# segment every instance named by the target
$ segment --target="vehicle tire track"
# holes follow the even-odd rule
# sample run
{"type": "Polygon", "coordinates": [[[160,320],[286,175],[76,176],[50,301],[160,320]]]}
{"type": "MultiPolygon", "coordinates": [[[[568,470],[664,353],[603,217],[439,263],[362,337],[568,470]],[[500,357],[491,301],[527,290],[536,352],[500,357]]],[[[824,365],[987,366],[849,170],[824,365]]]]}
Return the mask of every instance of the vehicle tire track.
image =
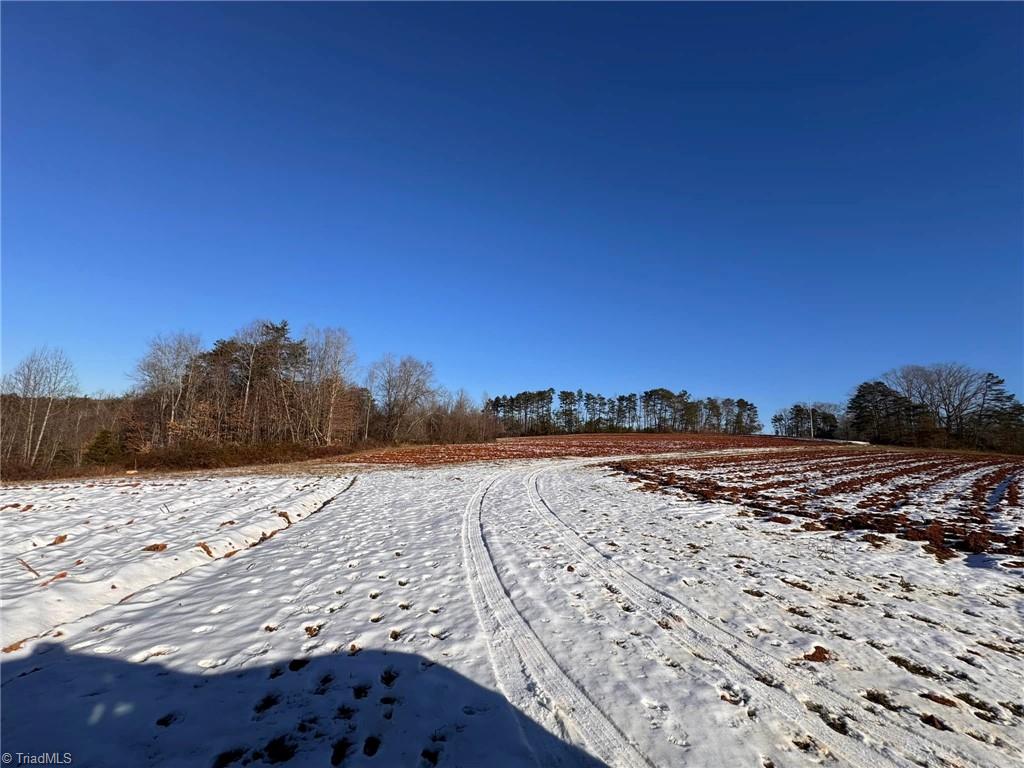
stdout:
{"type": "MultiPolygon", "coordinates": [[[[845,573],[834,572],[832,586],[837,591],[844,589],[853,592],[863,590],[865,582],[856,579],[848,569],[845,573]]],[[[1010,700],[1020,697],[1020,688],[1013,685],[1005,685],[998,677],[990,678],[985,681],[990,690],[1001,698],[1010,700]]],[[[868,667],[877,662],[880,655],[886,654],[866,644],[859,652],[852,655],[847,651],[847,659],[868,667]]],[[[769,569],[781,575],[787,575],[797,580],[804,578],[802,573],[787,567],[779,562],[754,558],[752,561],[762,568],[769,569]]],[[[982,628],[997,636],[1004,631],[1004,626],[994,620],[972,617],[972,625],[975,629],[982,628]]],[[[738,551],[743,551],[744,547],[755,546],[756,540],[751,530],[735,529],[735,533],[738,537],[736,543],[738,551]]],[[[684,527],[675,519],[665,518],[660,521],[661,530],[668,535],[681,533],[684,527]]],[[[896,611],[904,611],[905,607],[891,602],[881,604],[881,608],[896,611]]],[[[919,604],[918,609],[937,621],[945,617],[923,610],[919,604]]],[[[649,503],[637,503],[648,511],[655,507],[649,503]]],[[[565,485],[565,477],[558,477],[560,484],[565,485]]],[[[975,724],[984,731],[986,726],[975,724]]],[[[973,480],[973,473],[968,473],[969,477],[973,480]]]]}
{"type": "MultiPolygon", "coordinates": [[[[586,744],[594,755],[609,766],[644,768],[651,765],[554,660],[535,633],[515,607],[498,575],[483,534],[483,506],[488,490],[511,473],[505,470],[482,483],[467,503],[462,526],[462,544],[467,578],[478,619],[484,631],[498,683],[511,704],[555,732],[586,744]]],[[[539,762],[544,765],[558,764],[560,755],[552,753],[536,754],[544,746],[531,743],[539,762]]]]}
{"type": "MultiPolygon", "coordinates": [[[[990,691],[1005,699],[1017,699],[1020,694],[1020,688],[1012,685],[1004,685],[999,678],[990,678],[985,682],[990,691]]],[[[988,471],[988,467],[981,469],[971,469],[939,486],[948,492],[948,486],[955,482],[965,491],[970,488],[970,484],[978,475],[988,471]]],[[[841,586],[852,592],[861,591],[865,582],[855,579],[851,581],[852,575],[848,569],[845,573],[834,573],[834,586],[841,586]]],[[[762,568],[769,568],[781,574],[786,574],[798,580],[804,578],[801,573],[788,568],[778,562],[754,559],[762,568]]],[[[983,627],[997,636],[1005,630],[1004,626],[993,620],[972,617],[974,629],[983,627]]],[[[670,519],[664,519],[661,524],[663,529],[668,532],[680,532],[678,523],[670,519]]],[[[867,653],[856,657],[865,667],[877,662],[877,657],[867,653]]],[[[754,538],[749,530],[735,530],[748,546],[753,543],[754,538]]],[[[933,502],[933,496],[924,496],[919,505],[924,506],[933,502]]],[[[904,607],[893,608],[891,604],[887,606],[883,606],[895,611],[903,611],[904,607]]],[[[557,480],[564,486],[566,477],[560,475],[557,480]]],[[[893,717],[887,713],[881,712],[883,719],[893,717]]],[[[741,636],[734,636],[738,642],[746,642],[741,636]]],[[[653,508],[648,504],[643,504],[649,511],[653,508]]],[[[995,737],[997,735],[989,730],[988,735],[995,737]]],[[[855,699],[851,699],[851,704],[860,703],[855,699]]],[[[983,730],[985,726],[975,725],[983,730]]],[[[940,615],[937,620],[945,618],[940,615]]]]}
{"type": "MultiPolygon", "coordinates": [[[[926,764],[938,757],[950,764],[973,764],[974,760],[951,744],[912,732],[904,724],[883,715],[875,715],[873,719],[887,730],[883,734],[861,717],[872,715],[860,703],[817,682],[810,691],[786,663],[751,645],[742,638],[715,624],[692,608],[648,583],[606,557],[560,517],[541,496],[537,485],[539,476],[555,467],[547,466],[533,470],[524,479],[529,504],[535,515],[597,576],[618,589],[635,604],[638,610],[662,629],[653,639],[663,638],[677,647],[712,663],[734,677],[758,688],[763,699],[774,712],[810,734],[836,756],[853,765],[867,766],[896,765],[902,762],[926,764]],[[890,740],[897,755],[874,749],[853,738],[837,739],[837,733],[807,710],[800,696],[826,706],[838,713],[858,712],[853,726],[884,749],[890,740]],[[897,740],[892,738],[894,731],[903,737],[897,740]]],[[[571,466],[581,466],[591,462],[572,462],[571,466]]]]}

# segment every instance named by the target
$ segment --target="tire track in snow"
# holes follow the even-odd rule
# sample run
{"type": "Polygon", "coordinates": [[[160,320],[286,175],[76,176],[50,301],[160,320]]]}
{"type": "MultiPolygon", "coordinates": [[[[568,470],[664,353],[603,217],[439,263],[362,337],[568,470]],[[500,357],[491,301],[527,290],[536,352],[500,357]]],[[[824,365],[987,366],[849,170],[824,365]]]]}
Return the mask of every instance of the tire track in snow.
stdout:
{"type": "MultiPolygon", "coordinates": [[[[834,755],[855,766],[899,765],[901,761],[925,765],[937,758],[953,765],[975,764],[973,759],[948,742],[925,737],[908,729],[904,724],[884,715],[876,714],[872,725],[859,718],[871,716],[861,703],[818,682],[809,687],[800,682],[800,676],[784,662],[747,643],[744,639],[715,624],[689,606],[649,584],[606,557],[560,517],[541,496],[537,484],[540,475],[555,467],[547,466],[531,471],[524,479],[529,505],[539,519],[601,579],[617,588],[637,606],[637,610],[664,630],[656,636],[651,636],[655,643],[661,638],[698,657],[709,661],[734,678],[760,690],[762,700],[775,712],[796,727],[807,732],[834,755]],[[871,748],[854,738],[836,740],[837,733],[806,709],[798,695],[827,706],[835,713],[859,712],[853,726],[883,747],[890,746],[901,754],[895,755],[871,748]],[[886,728],[881,733],[875,726],[886,728]],[[663,629],[666,621],[671,629],[663,629]]],[[[591,462],[571,462],[571,469],[591,462]]]]}
{"type": "MultiPolygon", "coordinates": [[[[833,572],[830,586],[836,591],[858,592],[864,589],[865,582],[852,577],[848,568],[844,573],[833,572]]],[[[990,674],[985,681],[989,691],[997,694],[1001,699],[1012,700],[1019,698],[1021,688],[1012,684],[1007,685],[997,676],[990,674]]],[[[847,650],[845,658],[867,668],[878,661],[878,651],[868,644],[859,649],[847,650]]],[[[805,579],[805,574],[785,566],[781,562],[755,558],[753,561],[763,568],[770,569],[782,575],[787,575],[797,580],[805,579]]],[[[1006,627],[993,619],[972,617],[972,627],[984,629],[994,636],[1001,635],[1006,627]]],[[[660,520],[662,531],[667,535],[680,532],[683,527],[677,520],[668,518],[660,520]]],[[[751,531],[735,530],[736,535],[742,539],[742,544],[738,541],[739,549],[756,545],[756,539],[751,531]]],[[[947,620],[947,616],[918,604],[916,610],[939,622],[947,620]]],[[[960,484],[968,489],[972,480],[989,469],[971,470],[954,480],[968,479],[960,484]]],[[[907,607],[892,601],[880,604],[882,608],[906,614],[907,607]]],[[[922,507],[935,502],[936,494],[923,497],[918,506],[922,507]]],[[[995,732],[987,729],[987,723],[977,723],[976,727],[992,737],[998,736],[995,732]]],[[[648,502],[636,505],[645,508],[648,513],[655,507],[648,502]]],[[[562,486],[566,486],[565,477],[560,475],[558,480],[562,486]]],[[[954,626],[948,627],[962,632],[954,626]]],[[[963,589],[971,589],[966,584],[963,589]]]]}
{"type": "MultiPolygon", "coordinates": [[[[952,489],[962,493],[969,491],[973,480],[991,470],[990,466],[977,467],[970,463],[963,473],[933,487],[913,504],[917,508],[923,509],[938,502],[941,497],[952,489]]],[[[997,676],[991,675],[984,681],[989,690],[1004,699],[1013,700],[1020,697],[1020,686],[1007,685],[997,676]]],[[[849,581],[850,571],[844,573],[832,573],[836,583],[831,585],[854,592],[862,590],[865,582],[857,580],[849,581]]],[[[985,628],[994,636],[999,636],[1006,628],[995,620],[971,616],[974,629],[985,628]]],[[[786,567],[779,562],[772,562],[765,560],[755,560],[761,567],[770,568],[782,574],[786,574],[799,580],[804,578],[804,574],[786,567]]],[[[868,653],[851,656],[848,651],[847,659],[853,659],[868,668],[879,659],[868,653]]],[[[919,604],[917,610],[940,622],[949,618],[924,609],[919,604]]],[[[754,538],[749,531],[736,531],[748,546],[754,544],[754,538]]],[[[680,526],[672,520],[663,520],[662,525],[667,532],[679,530],[680,526]]],[[[998,737],[998,733],[986,729],[987,723],[974,725],[991,737],[998,737]]],[[[894,607],[891,603],[882,607],[895,611],[906,612],[906,606],[894,607]]],[[[967,590],[971,589],[969,580],[965,577],[961,588],[967,590]]],[[[557,478],[563,486],[567,485],[564,474],[557,478]]],[[[892,716],[880,711],[882,718],[891,720],[892,716]]],[[[855,699],[850,699],[851,705],[863,704],[855,699]]],[[[948,624],[947,628],[961,632],[964,631],[948,624]]],[[[644,504],[649,513],[653,507],[649,504],[644,504]]],[[[746,642],[742,637],[736,636],[737,641],[746,642]]],[[[742,508],[742,504],[729,506],[742,508]]]]}
{"type": "MultiPolygon", "coordinates": [[[[483,534],[483,506],[488,490],[500,480],[510,475],[512,471],[504,471],[482,483],[467,503],[463,521],[462,540],[465,567],[475,610],[485,634],[495,673],[502,691],[513,705],[553,731],[584,742],[595,756],[610,766],[645,768],[650,764],[554,660],[535,633],[515,607],[497,573],[483,534]]],[[[537,754],[539,762],[545,765],[559,763],[559,755],[550,753],[537,754]]],[[[537,745],[530,744],[536,754],[537,745]]]]}

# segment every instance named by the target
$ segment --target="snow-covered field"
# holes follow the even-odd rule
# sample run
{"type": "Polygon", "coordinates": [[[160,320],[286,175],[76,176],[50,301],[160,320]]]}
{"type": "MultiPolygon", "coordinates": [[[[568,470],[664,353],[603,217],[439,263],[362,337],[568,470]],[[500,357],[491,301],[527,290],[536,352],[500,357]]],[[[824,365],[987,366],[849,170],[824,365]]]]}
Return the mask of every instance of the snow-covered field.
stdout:
{"type": "MultiPolygon", "coordinates": [[[[736,488],[765,468],[698,469],[681,456],[669,483],[645,482],[598,458],[516,460],[410,469],[344,465],[341,474],[103,481],[4,488],[0,493],[3,752],[72,753],[75,766],[225,766],[288,762],[293,765],[396,766],[612,765],[616,766],[1009,765],[1024,763],[1024,571],[998,546],[981,557],[937,558],[926,540],[774,522],[736,488]],[[685,492],[685,483],[718,472],[712,500],[685,492]]],[[[999,478],[992,529],[1011,545],[1024,520],[1016,491],[1021,468],[995,478],[993,467],[964,461],[963,472],[946,478],[944,466],[924,466],[947,487],[936,491],[901,479],[912,519],[955,505],[958,517],[985,515],[948,490],[999,478]]],[[[884,488],[846,486],[829,501],[828,514],[875,496],[893,502],[884,488]]],[[[745,450],[769,462],[808,453],[805,449],[745,450]]],[[[813,492],[794,490],[806,510],[813,492]]],[[[792,497],[775,487],[773,504],[792,497]]],[[[784,477],[815,476],[808,467],[784,477]]]]}

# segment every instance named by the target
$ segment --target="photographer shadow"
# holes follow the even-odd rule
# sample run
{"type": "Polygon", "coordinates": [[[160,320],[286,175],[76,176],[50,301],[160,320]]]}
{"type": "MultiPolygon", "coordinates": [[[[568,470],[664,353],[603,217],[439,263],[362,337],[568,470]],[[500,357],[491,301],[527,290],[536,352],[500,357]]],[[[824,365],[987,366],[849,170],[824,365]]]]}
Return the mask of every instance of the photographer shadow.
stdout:
{"type": "Polygon", "coordinates": [[[503,696],[419,655],[373,650],[302,658],[222,673],[192,673],[173,668],[173,649],[155,650],[153,660],[133,663],[100,655],[73,653],[58,644],[40,644],[30,656],[3,664],[0,719],[5,753],[70,755],[75,766],[117,767],[168,766],[215,768],[269,764],[430,768],[437,766],[517,766],[540,765],[595,768],[604,764],[575,746],[565,742],[511,706],[503,696]]]}

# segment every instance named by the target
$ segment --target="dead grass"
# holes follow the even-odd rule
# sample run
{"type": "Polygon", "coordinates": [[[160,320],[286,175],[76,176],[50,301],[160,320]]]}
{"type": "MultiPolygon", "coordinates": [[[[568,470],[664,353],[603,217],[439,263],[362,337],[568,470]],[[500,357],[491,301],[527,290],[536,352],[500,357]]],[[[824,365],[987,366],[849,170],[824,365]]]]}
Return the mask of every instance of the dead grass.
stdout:
{"type": "Polygon", "coordinates": [[[808,653],[803,656],[803,659],[810,662],[821,663],[825,663],[831,661],[833,657],[829,650],[821,646],[816,645],[813,651],[808,653]]]}

